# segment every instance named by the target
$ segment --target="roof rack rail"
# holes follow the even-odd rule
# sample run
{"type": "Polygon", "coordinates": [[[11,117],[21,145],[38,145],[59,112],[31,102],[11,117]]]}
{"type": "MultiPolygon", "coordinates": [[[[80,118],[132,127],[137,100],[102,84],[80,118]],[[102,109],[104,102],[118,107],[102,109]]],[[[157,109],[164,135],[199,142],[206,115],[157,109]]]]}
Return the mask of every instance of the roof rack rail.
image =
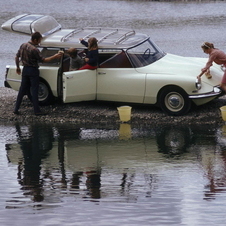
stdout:
{"type": "MultiPolygon", "coordinates": [[[[83,39],[85,39],[93,35],[94,34],[99,33],[101,30],[101,28],[95,27],[96,30],[90,33],[83,37],[83,39]]],[[[91,27],[87,27],[82,30],[88,29],[87,30],[89,29],[91,30],[95,29],[91,27]]]]}
{"type": "Polygon", "coordinates": [[[114,29],[116,30],[110,32],[104,36],[100,39],[99,38],[98,43],[102,42],[102,41],[111,35],[112,35],[118,32],[118,29],[114,29]]]}
{"type": "Polygon", "coordinates": [[[118,39],[114,44],[116,44],[114,45],[118,44],[130,36],[134,35],[136,33],[134,32],[136,31],[133,30],[129,31],[123,35],[119,38],[118,39]]]}
{"type": "Polygon", "coordinates": [[[82,29],[78,29],[74,30],[65,36],[61,39],[61,42],[65,42],[71,37],[75,34],[80,32],[82,29]]]}

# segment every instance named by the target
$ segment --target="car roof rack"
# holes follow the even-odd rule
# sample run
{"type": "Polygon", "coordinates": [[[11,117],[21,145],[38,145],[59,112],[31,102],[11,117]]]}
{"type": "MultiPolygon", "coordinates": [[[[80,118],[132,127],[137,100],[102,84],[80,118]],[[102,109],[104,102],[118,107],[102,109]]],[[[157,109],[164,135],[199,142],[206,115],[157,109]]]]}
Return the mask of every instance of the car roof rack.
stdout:
{"type": "Polygon", "coordinates": [[[130,28],[116,28],[108,27],[104,28],[100,27],[87,27],[83,28],[81,27],[69,29],[62,29],[61,25],[54,18],[50,16],[41,15],[37,14],[23,14],[10,19],[1,26],[3,30],[17,32],[31,35],[34,31],[38,31],[42,34],[43,38],[40,45],[44,47],[53,47],[68,48],[72,47],[79,48],[85,48],[79,41],[80,37],[87,41],[90,37],[95,37],[98,41],[98,47],[105,49],[123,49],[130,48],[137,45],[141,43],[149,38],[149,36],[145,34],[136,32],[130,28]]]}
{"type": "Polygon", "coordinates": [[[134,30],[124,29],[109,28],[91,27],[85,27],[87,28],[77,29],[72,31],[61,39],[62,42],[66,42],[70,40],[69,39],[77,38],[78,39],[79,38],[78,35],[82,36],[83,35],[82,39],[88,39],[88,38],[93,36],[96,34],[98,34],[98,43],[102,42],[107,39],[114,36],[114,40],[110,41],[115,45],[119,44],[129,37],[135,35],[135,31],[134,30]]]}
{"type": "Polygon", "coordinates": [[[61,39],[61,42],[65,42],[74,35],[82,31],[82,29],[77,29],[75,30],[74,30],[66,35],[61,39]]]}
{"type": "Polygon", "coordinates": [[[131,36],[135,35],[135,31],[134,30],[130,30],[132,31],[129,31],[120,37],[115,43],[115,44],[119,44],[120,43],[124,40],[130,36],[131,36]]]}

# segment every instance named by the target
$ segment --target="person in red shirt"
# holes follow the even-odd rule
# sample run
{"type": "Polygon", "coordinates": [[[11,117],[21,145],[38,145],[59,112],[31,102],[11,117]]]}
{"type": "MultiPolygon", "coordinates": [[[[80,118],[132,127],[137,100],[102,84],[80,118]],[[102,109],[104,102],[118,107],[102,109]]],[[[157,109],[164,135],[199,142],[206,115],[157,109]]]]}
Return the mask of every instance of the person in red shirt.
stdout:
{"type": "MultiPolygon", "coordinates": [[[[201,76],[205,73],[209,73],[209,70],[213,63],[214,62],[219,65],[223,65],[226,66],[226,54],[222,51],[216,48],[215,48],[213,43],[206,42],[200,47],[203,49],[204,53],[209,54],[209,58],[207,63],[206,63],[205,67],[201,69],[201,72],[199,76],[196,77],[199,79],[201,79],[201,76]]],[[[221,87],[226,93],[226,72],[225,70],[221,83],[221,87]]]]}

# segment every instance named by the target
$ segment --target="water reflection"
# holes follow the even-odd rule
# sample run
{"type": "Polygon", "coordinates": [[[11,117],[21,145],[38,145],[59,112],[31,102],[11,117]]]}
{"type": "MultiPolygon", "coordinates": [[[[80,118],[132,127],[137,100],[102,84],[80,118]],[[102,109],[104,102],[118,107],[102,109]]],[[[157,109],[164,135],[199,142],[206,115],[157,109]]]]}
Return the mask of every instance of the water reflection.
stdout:
{"type": "Polygon", "coordinates": [[[120,123],[119,132],[119,139],[124,140],[131,139],[131,125],[127,123],[122,123],[121,125],[120,123]]]}
{"type": "MultiPolygon", "coordinates": [[[[25,196],[31,196],[33,201],[40,202],[44,200],[43,189],[43,178],[40,178],[41,170],[41,160],[47,157],[49,152],[52,148],[52,141],[53,137],[52,128],[46,125],[32,125],[29,127],[29,131],[24,131],[19,124],[16,124],[15,127],[18,139],[18,143],[20,146],[23,158],[18,158],[18,183],[20,184],[25,196]]],[[[6,149],[11,150],[10,146],[6,145],[6,149]]],[[[8,155],[10,161],[11,156],[8,155]]]]}
{"type": "Polygon", "coordinates": [[[190,128],[186,126],[182,126],[178,128],[171,126],[173,127],[167,126],[169,127],[163,128],[159,131],[158,130],[157,140],[159,151],[160,152],[164,154],[169,157],[173,157],[181,155],[187,152],[190,145],[192,144],[193,140],[193,136],[192,132],[190,128]]]}
{"type": "MultiPolygon", "coordinates": [[[[174,184],[175,176],[190,169],[203,178],[200,182],[200,186],[203,186],[204,200],[214,199],[217,193],[226,192],[226,146],[224,140],[224,126],[221,131],[215,129],[195,127],[164,126],[160,128],[150,127],[138,129],[132,128],[130,124],[124,123],[113,129],[99,128],[81,128],[65,125],[32,124],[26,127],[16,123],[17,142],[6,145],[8,161],[18,167],[18,181],[23,196],[30,197],[31,202],[46,203],[61,203],[64,196],[78,199],[98,202],[102,199],[120,199],[128,202],[137,202],[139,196],[145,194],[144,198],[150,198],[160,190],[164,196],[164,184],[170,182],[180,190],[182,181],[174,184]]],[[[20,205],[17,200],[14,207],[20,205]]],[[[9,204],[14,205],[12,199],[9,204]]]]}
{"type": "Polygon", "coordinates": [[[208,180],[207,184],[205,186],[204,199],[209,201],[215,199],[219,193],[226,193],[226,135],[225,133],[226,129],[226,125],[223,125],[221,130],[218,130],[215,138],[216,142],[216,146],[213,146],[213,148],[211,152],[209,151],[207,155],[202,154],[202,165],[205,169],[205,175],[208,180]]]}

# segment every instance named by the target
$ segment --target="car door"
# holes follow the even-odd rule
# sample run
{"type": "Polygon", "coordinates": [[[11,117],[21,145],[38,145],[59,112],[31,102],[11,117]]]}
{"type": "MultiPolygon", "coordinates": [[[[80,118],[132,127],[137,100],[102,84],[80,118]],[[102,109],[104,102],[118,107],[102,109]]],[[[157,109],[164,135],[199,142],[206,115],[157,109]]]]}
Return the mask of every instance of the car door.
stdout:
{"type": "Polygon", "coordinates": [[[146,74],[142,73],[138,73],[134,68],[97,68],[97,100],[111,101],[126,102],[143,103],[144,99],[145,87],[145,82],[146,74]]]}
{"type": "Polygon", "coordinates": [[[66,103],[84,101],[96,100],[96,70],[78,70],[76,71],[64,72],[63,75],[63,102],[66,103]]]}

